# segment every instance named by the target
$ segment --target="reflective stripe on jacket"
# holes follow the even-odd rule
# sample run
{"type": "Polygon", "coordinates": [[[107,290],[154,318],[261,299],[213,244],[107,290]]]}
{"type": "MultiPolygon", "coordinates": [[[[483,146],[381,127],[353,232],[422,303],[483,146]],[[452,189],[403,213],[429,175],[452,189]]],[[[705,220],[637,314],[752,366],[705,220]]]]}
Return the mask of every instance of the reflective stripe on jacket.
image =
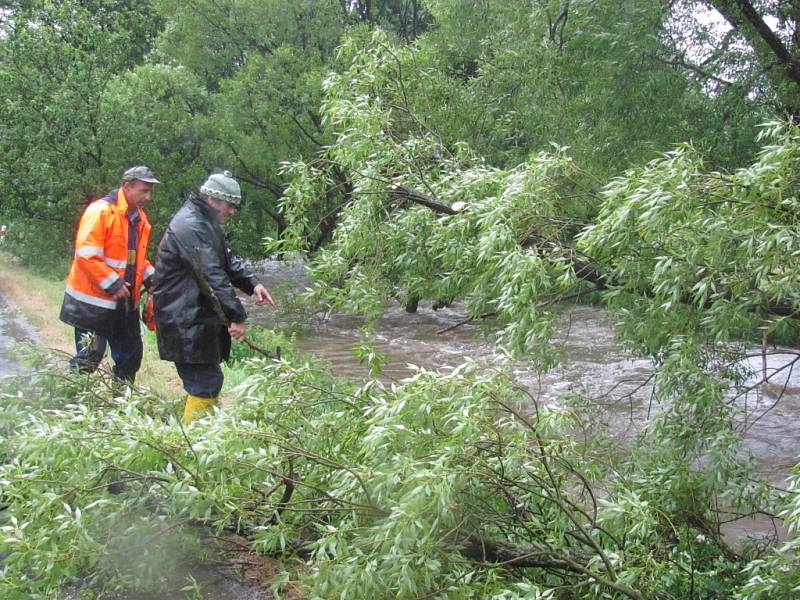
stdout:
{"type": "MultiPolygon", "coordinates": [[[[114,315],[118,303],[110,297],[122,284],[129,257],[128,240],[129,221],[126,215],[128,205],[122,187],[89,205],[81,219],[75,243],[75,253],[66,284],[65,294],[60,317],[66,323],[109,337],[113,331],[114,315]]],[[[151,227],[144,211],[139,209],[140,218],[137,228],[137,240],[134,284],[131,290],[133,306],[137,305],[144,280],[152,275],[154,270],[146,256],[151,227]]]]}

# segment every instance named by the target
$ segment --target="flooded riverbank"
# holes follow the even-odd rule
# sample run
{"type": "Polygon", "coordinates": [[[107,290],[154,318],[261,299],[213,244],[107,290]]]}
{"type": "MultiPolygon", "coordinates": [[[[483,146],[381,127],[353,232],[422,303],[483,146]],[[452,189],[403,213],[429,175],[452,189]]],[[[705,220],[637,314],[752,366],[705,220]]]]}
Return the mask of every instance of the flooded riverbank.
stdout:
{"type": "MultiPolygon", "coordinates": [[[[579,392],[592,408],[593,417],[600,416],[621,440],[630,439],[643,431],[649,418],[659,407],[653,400],[652,361],[626,353],[616,340],[613,327],[601,309],[591,306],[574,306],[565,309],[554,343],[563,345],[564,359],[561,365],[545,373],[538,372],[522,359],[510,365],[515,380],[540,403],[555,405],[564,393],[579,392]]],[[[434,311],[429,303],[421,303],[418,312],[410,314],[398,302],[391,302],[378,320],[372,334],[377,350],[389,358],[382,371],[384,381],[399,381],[413,373],[413,365],[434,369],[451,368],[470,359],[493,369],[506,363],[484,335],[483,323],[467,322],[467,312],[459,303],[434,311]]],[[[754,457],[764,478],[781,488],[795,464],[800,461],[800,369],[789,368],[800,351],[795,349],[771,349],[765,365],[754,348],[748,361],[754,373],[748,383],[753,388],[736,400],[743,412],[743,436],[742,457],[754,457]],[[763,368],[770,376],[771,384],[757,385],[763,368]]],[[[369,370],[353,355],[353,348],[363,336],[361,319],[335,314],[331,315],[309,315],[297,344],[298,348],[327,362],[337,374],[358,379],[369,377],[369,370]]],[[[261,278],[270,286],[285,286],[288,280],[296,291],[308,284],[301,266],[267,261],[260,266],[261,278]]],[[[759,517],[740,521],[727,529],[729,536],[736,539],[771,536],[776,532],[770,519],[759,517]]],[[[249,304],[250,321],[270,327],[282,327],[271,310],[249,304]]]]}
{"type": "MultiPolygon", "coordinates": [[[[514,377],[538,402],[555,405],[563,393],[580,392],[594,406],[602,407],[614,430],[627,435],[635,435],[654,411],[651,361],[625,352],[615,338],[613,326],[599,307],[577,305],[565,308],[553,344],[563,347],[564,359],[559,366],[545,373],[538,372],[522,358],[510,365],[514,377]]],[[[378,351],[389,358],[381,376],[387,381],[399,380],[410,375],[414,365],[434,369],[454,367],[470,359],[491,368],[506,363],[484,335],[483,323],[467,322],[467,312],[459,303],[434,311],[429,303],[421,303],[417,313],[407,313],[399,303],[391,302],[377,322],[372,335],[378,351]]],[[[754,374],[749,383],[753,388],[738,400],[747,414],[745,449],[758,459],[769,479],[779,483],[800,458],[800,368],[788,368],[800,353],[797,349],[771,349],[765,366],[757,355],[760,349],[753,349],[749,361],[754,374]],[[763,367],[772,381],[767,385],[756,385],[763,367]]],[[[297,343],[299,349],[329,362],[335,372],[347,377],[366,378],[369,369],[358,362],[352,350],[362,337],[362,320],[344,315],[310,316],[297,343]]],[[[260,268],[261,277],[269,286],[279,286],[290,280],[298,289],[308,284],[301,267],[266,261],[260,268]]],[[[250,304],[248,308],[252,322],[281,327],[271,310],[250,304]]]]}

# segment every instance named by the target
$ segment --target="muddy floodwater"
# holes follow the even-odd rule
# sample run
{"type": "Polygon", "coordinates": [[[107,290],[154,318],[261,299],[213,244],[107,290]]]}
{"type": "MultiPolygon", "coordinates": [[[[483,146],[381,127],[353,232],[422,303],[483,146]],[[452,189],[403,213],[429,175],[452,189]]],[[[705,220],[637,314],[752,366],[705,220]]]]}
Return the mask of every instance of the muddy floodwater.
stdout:
{"type": "MultiPolygon", "coordinates": [[[[580,392],[603,410],[613,430],[626,435],[634,434],[644,426],[647,416],[658,408],[652,402],[651,361],[625,353],[615,339],[613,328],[602,309],[591,306],[575,306],[564,310],[554,344],[564,345],[564,361],[560,366],[546,373],[539,373],[522,358],[512,365],[513,376],[541,403],[556,404],[565,392],[580,392]]],[[[503,360],[485,336],[481,324],[465,323],[468,314],[459,303],[434,311],[429,303],[421,303],[417,313],[409,313],[394,301],[386,308],[373,333],[378,350],[389,358],[381,376],[386,380],[399,380],[412,374],[414,365],[435,369],[453,367],[469,359],[490,367],[502,365],[503,360]]],[[[800,349],[770,349],[766,368],[771,377],[771,385],[754,387],[740,402],[749,414],[745,450],[757,457],[768,477],[776,481],[783,480],[795,463],[800,462],[800,366],[794,369],[788,367],[800,353],[800,349]]],[[[359,363],[352,350],[362,336],[360,319],[342,315],[309,315],[297,344],[300,349],[329,361],[336,373],[355,378],[367,378],[369,369],[359,363]]],[[[307,284],[301,265],[290,266],[276,262],[266,262],[258,269],[266,286],[280,290],[290,280],[299,290],[307,284]]],[[[251,322],[280,327],[271,309],[248,304],[251,322]]],[[[757,372],[751,383],[758,382],[763,365],[760,357],[750,359],[752,368],[757,372]]],[[[751,354],[759,353],[760,349],[754,348],[751,354]]]]}

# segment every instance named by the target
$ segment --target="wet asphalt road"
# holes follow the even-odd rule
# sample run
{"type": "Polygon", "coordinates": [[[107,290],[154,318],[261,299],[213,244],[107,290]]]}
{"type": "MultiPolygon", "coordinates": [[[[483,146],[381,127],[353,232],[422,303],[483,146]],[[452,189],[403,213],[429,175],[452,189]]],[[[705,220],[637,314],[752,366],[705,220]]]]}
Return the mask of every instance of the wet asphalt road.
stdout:
{"type": "Polygon", "coordinates": [[[0,378],[19,373],[21,368],[14,358],[14,343],[20,341],[36,341],[36,334],[16,310],[6,301],[0,289],[0,378]]]}

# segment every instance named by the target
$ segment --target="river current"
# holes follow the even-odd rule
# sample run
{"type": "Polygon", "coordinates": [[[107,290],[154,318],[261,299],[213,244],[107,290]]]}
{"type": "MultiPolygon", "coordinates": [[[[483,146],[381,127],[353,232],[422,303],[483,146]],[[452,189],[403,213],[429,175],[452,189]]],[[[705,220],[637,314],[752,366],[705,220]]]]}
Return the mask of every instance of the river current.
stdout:
{"type": "MultiPolygon", "coordinates": [[[[604,406],[615,429],[624,428],[633,433],[644,425],[646,418],[655,408],[651,403],[652,387],[649,381],[653,368],[649,359],[633,356],[623,350],[615,338],[613,327],[602,309],[591,306],[574,306],[564,311],[554,344],[563,345],[565,359],[561,365],[545,373],[538,372],[523,359],[514,363],[512,368],[515,379],[542,403],[554,404],[566,392],[579,391],[593,403],[604,406]]],[[[454,367],[469,359],[491,366],[504,363],[480,323],[467,322],[467,312],[459,303],[435,311],[429,303],[420,303],[417,313],[408,313],[399,303],[391,302],[378,320],[373,335],[378,350],[389,358],[381,376],[386,380],[399,380],[413,373],[413,365],[434,369],[454,367]]],[[[741,400],[747,409],[749,422],[746,446],[761,462],[771,477],[782,478],[800,458],[800,365],[795,370],[787,367],[800,353],[800,349],[773,349],[767,357],[766,367],[771,384],[756,386],[741,400]]],[[[307,316],[302,334],[296,341],[300,350],[327,360],[337,374],[365,379],[369,369],[358,362],[352,350],[362,337],[363,320],[340,314],[307,316]]],[[[259,266],[260,277],[270,289],[275,290],[278,302],[302,289],[308,283],[302,265],[267,261],[259,266]]],[[[270,327],[282,327],[281,319],[271,309],[247,303],[251,322],[270,327]]],[[[763,366],[760,356],[749,359],[754,374],[750,381],[753,385],[760,379],[763,366]]],[[[761,353],[755,347],[750,355],[761,353]]]]}

